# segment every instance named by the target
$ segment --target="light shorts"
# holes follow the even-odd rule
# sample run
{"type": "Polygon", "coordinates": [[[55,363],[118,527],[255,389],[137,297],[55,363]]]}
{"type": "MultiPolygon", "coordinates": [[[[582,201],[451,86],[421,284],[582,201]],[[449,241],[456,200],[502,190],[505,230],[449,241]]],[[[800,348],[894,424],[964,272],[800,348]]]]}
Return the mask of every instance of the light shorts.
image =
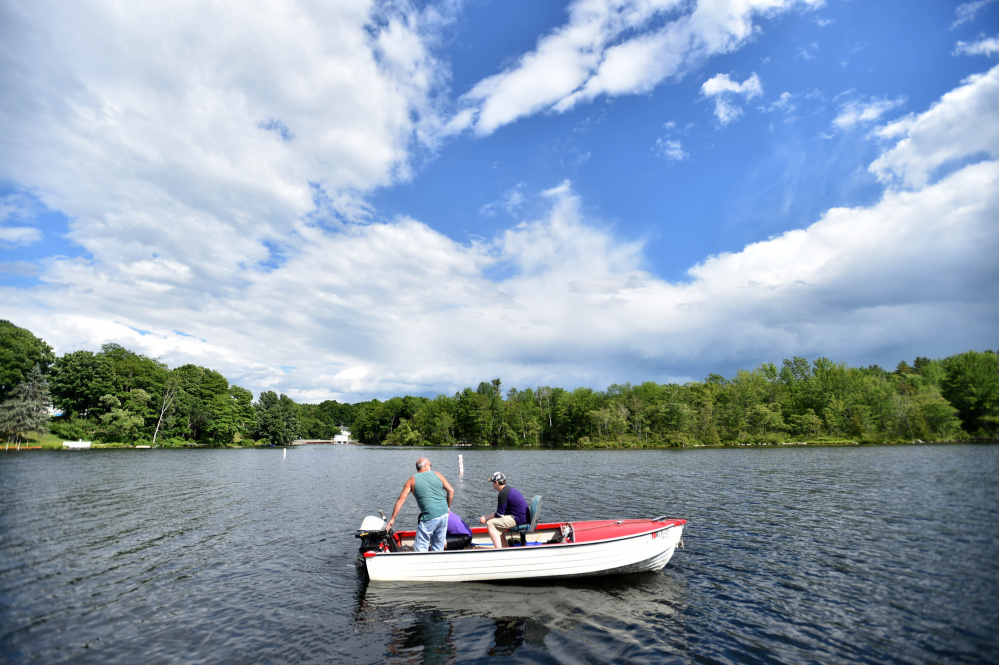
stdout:
{"type": "Polygon", "coordinates": [[[517,524],[514,517],[510,515],[504,515],[504,516],[487,520],[486,525],[490,531],[498,531],[511,529],[517,526],[517,524]]]}

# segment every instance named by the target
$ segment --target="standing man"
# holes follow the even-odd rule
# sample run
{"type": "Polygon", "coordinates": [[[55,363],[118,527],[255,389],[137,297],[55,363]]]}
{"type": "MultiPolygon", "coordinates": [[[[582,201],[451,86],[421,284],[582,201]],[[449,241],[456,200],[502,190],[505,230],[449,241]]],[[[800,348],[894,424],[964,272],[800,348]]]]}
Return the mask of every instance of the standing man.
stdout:
{"type": "Polygon", "coordinates": [[[505,540],[500,533],[500,529],[507,530],[519,525],[528,523],[527,514],[528,508],[527,503],[522,494],[516,489],[507,485],[505,475],[500,472],[495,472],[489,479],[494,489],[499,492],[496,512],[490,519],[485,516],[480,517],[480,523],[486,525],[494,547],[498,548],[506,546],[505,540]]]}
{"type": "Polygon", "coordinates": [[[442,474],[432,471],[430,460],[424,457],[416,461],[417,473],[407,481],[396,503],[391,517],[385,529],[391,529],[400,510],[411,492],[415,495],[420,511],[414,550],[420,552],[430,551],[443,551],[445,546],[449,511],[454,495],[454,489],[442,474]]]}

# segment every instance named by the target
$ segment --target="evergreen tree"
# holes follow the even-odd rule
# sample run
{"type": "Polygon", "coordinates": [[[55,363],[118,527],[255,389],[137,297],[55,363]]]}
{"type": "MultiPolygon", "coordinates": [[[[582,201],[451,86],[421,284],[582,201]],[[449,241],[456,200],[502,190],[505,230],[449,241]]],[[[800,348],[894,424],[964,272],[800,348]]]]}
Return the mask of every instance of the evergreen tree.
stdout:
{"type": "Polygon", "coordinates": [[[45,427],[49,418],[48,410],[51,403],[48,385],[41,371],[40,366],[36,364],[31,368],[26,377],[11,393],[10,397],[0,405],[0,430],[9,442],[18,442],[29,432],[41,432],[45,427]]]}

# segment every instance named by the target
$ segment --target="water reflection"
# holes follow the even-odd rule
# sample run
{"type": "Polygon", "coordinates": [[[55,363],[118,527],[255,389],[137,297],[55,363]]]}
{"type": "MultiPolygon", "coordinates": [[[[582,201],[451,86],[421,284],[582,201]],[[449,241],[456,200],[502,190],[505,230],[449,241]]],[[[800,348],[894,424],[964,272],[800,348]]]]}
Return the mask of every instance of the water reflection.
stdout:
{"type": "Polygon", "coordinates": [[[588,657],[596,663],[624,649],[640,651],[659,642],[656,634],[682,632],[684,589],[664,573],[647,574],[534,585],[469,583],[453,584],[368,583],[360,580],[353,620],[356,631],[378,631],[389,636],[385,657],[396,663],[449,663],[476,657],[509,657],[522,650],[546,653],[558,662],[571,654],[559,652],[570,644],[587,643],[592,650],[588,657]]]}
{"type": "Polygon", "coordinates": [[[494,619],[495,626],[494,643],[487,653],[491,656],[510,656],[525,642],[528,620],[522,617],[501,617],[494,619]]]}
{"type": "Polygon", "coordinates": [[[453,639],[454,627],[442,610],[430,610],[418,609],[415,613],[415,620],[408,626],[401,629],[393,628],[387,655],[389,662],[410,665],[443,665],[456,662],[457,652],[453,639]]]}

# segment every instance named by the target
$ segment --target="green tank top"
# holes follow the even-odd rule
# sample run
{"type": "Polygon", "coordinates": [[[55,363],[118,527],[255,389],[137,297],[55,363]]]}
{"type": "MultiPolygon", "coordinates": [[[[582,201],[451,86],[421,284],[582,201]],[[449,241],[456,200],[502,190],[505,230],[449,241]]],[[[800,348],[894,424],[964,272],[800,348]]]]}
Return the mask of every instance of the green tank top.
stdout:
{"type": "Polygon", "coordinates": [[[430,520],[448,514],[447,495],[442,482],[435,472],[431,471],[414,474],[414,494],[421,512],[419,518],[420,522],[430,520]]]}

